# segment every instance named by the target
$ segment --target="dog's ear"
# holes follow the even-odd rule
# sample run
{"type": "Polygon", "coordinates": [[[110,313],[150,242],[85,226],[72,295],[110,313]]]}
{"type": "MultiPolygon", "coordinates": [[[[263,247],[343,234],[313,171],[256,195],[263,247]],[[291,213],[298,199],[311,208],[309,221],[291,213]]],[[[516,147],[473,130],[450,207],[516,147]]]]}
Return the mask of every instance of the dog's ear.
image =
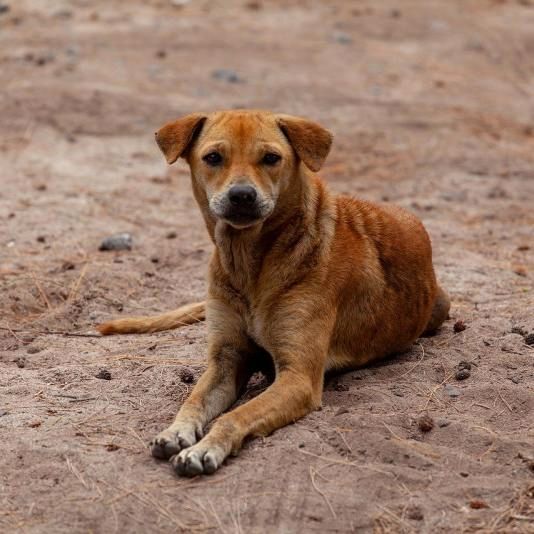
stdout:
{"type": "Polygon", "coordinates": [[[309,120],[297,117],[286,115],[277,115],[277,122],[280,128],[289,141],[294,150],[298,156],[311,171],[316,172],[320,170],[330,150],[333,138],[332,134],[321,126],[309,120]]]}
{"type": "Polygon", "coordinates": [[[177,120],[166,124],[155,133],[156,142],[163,153],[168,163],[172,165],[180,156],[185,156],[192,142],[198,135],[207,117],[207,114],[197,113],[193,113],[177,120]]]}

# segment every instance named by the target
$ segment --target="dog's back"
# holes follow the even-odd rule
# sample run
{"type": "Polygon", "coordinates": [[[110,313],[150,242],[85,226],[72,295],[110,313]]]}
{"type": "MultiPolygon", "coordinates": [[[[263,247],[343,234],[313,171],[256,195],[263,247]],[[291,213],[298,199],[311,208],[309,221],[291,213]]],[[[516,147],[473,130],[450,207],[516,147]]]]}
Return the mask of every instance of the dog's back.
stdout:
{"type": "Polygon", "coordinates": [[[339,279],[337,318],[329,356],[329,366],[338,368],[359,366],[390,354],[404,350],[432,324],[434,330],[437,322],[441,323],[447,316],[448,306],[444,306],[441,297],[438,313],[433,315],[433,310],[438,298],[445,294],[438,288],[433,268],[430,240],[421,222],[413,215],[398,206],[377,204],[345,197],[337,197],[338,219],[331,257],[331,277],[339,279]]]}

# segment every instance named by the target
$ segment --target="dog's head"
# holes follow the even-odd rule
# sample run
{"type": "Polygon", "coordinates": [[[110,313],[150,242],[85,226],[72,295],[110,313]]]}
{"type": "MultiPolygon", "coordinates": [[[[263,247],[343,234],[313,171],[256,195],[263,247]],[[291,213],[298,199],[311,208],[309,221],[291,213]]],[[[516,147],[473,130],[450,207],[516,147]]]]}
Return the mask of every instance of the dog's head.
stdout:
{"type": "Polygon", "coordinates": [[[246,228],[265,220],[271,215],[280,196],[289,188],[291,181],[296,179],[301,162],[312,171],[318,172],[328,154],[332,140],[331,134],[316,123],[301,118],[261,111],[236,110],[204,114],[200,113],[188,115],[164,126],[156,133],[156,140],[170,165],[183,156],[189,163],[195,185],[205,192],[208,209],[214,218],[225,221],[235,228],[246,228]]]}

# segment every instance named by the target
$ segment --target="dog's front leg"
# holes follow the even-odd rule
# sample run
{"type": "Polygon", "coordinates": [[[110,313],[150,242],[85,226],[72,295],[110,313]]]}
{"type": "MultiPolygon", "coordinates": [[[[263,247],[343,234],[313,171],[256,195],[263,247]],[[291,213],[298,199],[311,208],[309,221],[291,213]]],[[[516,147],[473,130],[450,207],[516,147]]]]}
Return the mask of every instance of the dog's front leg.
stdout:
{"type": "Polygon", "coordinates": [[[190,476],[214,472],[231,452],[236,454],[246,436],[265,436],[277,429],[304,416],[320,406],[322,393],[324,364],[326,353],[316,353],[314,358],[310,358],[310,351],[315,353],[317,349],[310,345],[306,355],[294,353],[287,366],[278,366],[276,379],[271,386],[257,397],[219,418],[210,431],[200,442],[176,455],[171,461],[178,474],[190,476]]]}
{"type": "Polygon", "coordinates": [[[208,367],[195,386],[188,399],[184,402],[171,426],[156,436],[151,443],[152,455],[158,458],[167,459],[195,443],[202,437],[204,428],[210,421],[234,403],[241,389],[245,386],[253,371],[253,362],[244,338],[240,344],[234,337],[231,342],[219,336],[212,336],[208,353],[208,367]]]}

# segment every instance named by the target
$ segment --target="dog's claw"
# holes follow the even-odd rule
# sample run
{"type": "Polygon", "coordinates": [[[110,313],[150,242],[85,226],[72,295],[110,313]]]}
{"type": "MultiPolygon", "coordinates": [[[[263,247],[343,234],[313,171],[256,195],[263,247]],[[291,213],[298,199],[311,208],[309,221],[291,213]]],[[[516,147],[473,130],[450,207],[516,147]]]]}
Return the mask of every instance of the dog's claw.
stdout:
{"type": "Polygon", "coordinates": [[[181,451],[191,446],[196,442],[194,431],[192,436],[187,436],[184,432],[167,429],[151,441],[150,444],[152,456],[159,459],[167,460],[176,455],[181,451]]]}
{"type": "Polygon", "coordinates": [[[203,447],[199,447],[199,450],[187,449],[172,457],[170,461],[174,469],[178,475],[191,477],[203,474],[211,474],[215,472],[221,464],[224,459],[224,455],[219,448],[208,448],[207,450],[203,447]]]}

